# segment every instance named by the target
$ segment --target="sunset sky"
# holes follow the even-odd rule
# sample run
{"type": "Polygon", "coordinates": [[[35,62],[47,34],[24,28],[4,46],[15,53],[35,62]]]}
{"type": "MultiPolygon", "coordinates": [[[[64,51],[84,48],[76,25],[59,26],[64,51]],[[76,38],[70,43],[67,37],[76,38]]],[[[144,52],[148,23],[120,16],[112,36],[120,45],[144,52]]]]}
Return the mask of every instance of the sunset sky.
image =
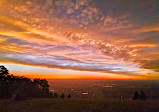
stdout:
{"type": "Polygon", "coordinates": [[[9,69],[10,73],[17,75],[22,75],[33,78],[37,77],[44,78],[87,78],[98,79],[102,78],[115,79],[159,79],[159,0],[0,0],[0,65],[3,65],[9,69]]]}

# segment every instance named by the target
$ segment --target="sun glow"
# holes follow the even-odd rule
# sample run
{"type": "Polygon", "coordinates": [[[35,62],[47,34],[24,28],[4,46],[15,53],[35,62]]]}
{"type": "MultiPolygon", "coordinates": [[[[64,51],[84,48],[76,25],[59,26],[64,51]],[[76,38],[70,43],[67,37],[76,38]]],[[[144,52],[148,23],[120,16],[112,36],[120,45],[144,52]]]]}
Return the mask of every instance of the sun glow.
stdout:
{"type": "MultiPolygon", "coordinates": [[[[135,19],[132,18],[133,12],[127,14],[123,12],[123,10],[119,9],[119,14],[113,11],[107,12],[106,7],[109,7],[106,2],[103,4],[97,1],[93,1],[94,6],[89,0],[62,1],[60,0],[54,2],[49,0],[43,1],[31,0],[0,0],[0,48],[1,46],[0,55],[0,63],[8,66],[12,73],[19,75],[24,75],[30,77],[62,78],[89,78],[96,79],[94,78],[121,79],[151,79],[158,78],[158,64],[159,56],[157,55],[159,51],[158,46],[159,46],[158,39],[158,24],[149,24],[151,20],[143,19],[143,24],[136,20],[141,19],[137,14],[135,19]],[[20,65],[23,69],[18,69],[20,65]],[[28,66],[29,70],[25,70],[28,66]]],[[[148,12],[142,13],[146,17],[147,13],[148,12]]],[[[119,4],[116,4],[117,9],[119,4]]],[[[123,5],[124,8],[127,5],[123,5]]]]}

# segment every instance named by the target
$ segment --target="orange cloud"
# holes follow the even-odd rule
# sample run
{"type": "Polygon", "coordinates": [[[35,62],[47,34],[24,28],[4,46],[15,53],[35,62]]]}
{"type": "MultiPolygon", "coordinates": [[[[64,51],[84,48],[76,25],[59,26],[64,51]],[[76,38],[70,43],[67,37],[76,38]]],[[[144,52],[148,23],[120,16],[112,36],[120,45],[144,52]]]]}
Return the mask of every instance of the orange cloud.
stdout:
{"type": "MultiPolygon", "coordinates": [[[[5,13],[1,9],[0,17],[0,41],[1,45],[0,56],[0,62],[14,63],[23,65],[32,66],[41,66],[44,68],[56,68],[65,70],[93,72],[96,73],[102,73],[117,74],[112,78],[128,77],[126,78],[135,77],[144,77],[148,76],[149,71],[158,73],[158,66],[146,66],[146,64],[152,65],[156,61],[158,62],[159,57],[155,55],[158,53],[158,40],[153,38],[158,33],[151,34],[152,31],[158,31],[158,27],[143,27],[138,23],[136,23],[130,19],[130,15],[126,14],[122,14],[117,16],[110,12],[104,13],[100,8],[93,5],[88,1],[84,1],[74,2],[65,0],[61,2],[60,1],[56,1],[53,3],[48,0],[43,2],[30,1],[26,0],[22,1],[6,0],[3,4],[9,3],[5,6],[0,8],[7,11],[5,13]],[[151,39],[147,41],[146,39],[151,39]],[[146,74],[146,76],[142,75],[146,74]]],[[[91,76],[97,78],[101,76],[91,76]]],[[[107,74],[109,77],[112,77],[107,74]]],[[[108,78],[107,76],[104,77],[108,78]]]]}

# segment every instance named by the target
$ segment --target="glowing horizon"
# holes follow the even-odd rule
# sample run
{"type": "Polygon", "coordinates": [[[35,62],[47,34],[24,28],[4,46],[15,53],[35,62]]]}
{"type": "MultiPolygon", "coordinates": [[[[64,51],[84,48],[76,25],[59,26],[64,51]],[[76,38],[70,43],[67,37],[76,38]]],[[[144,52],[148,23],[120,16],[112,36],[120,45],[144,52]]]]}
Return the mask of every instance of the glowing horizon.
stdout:
{"type": "Polygon", "coordinates": [[[144,0],[139,1],[137,0],[134,1],[128,0],[128,2],[120,0],[116,1],[112,0],[113,1],[104,0],[106,1],[86,0],[12,0],[0,0],[0,65],[4,65],[9,69],[11,74],[22,75],[30,77],[55,78],[77,78],[81,79],[85,78],[98,79],[159,79],[159,23],[159,15],[157,12],[158,7],[154,4],[159,4],[158,2],[154,0],[145,2],[144,0]]]}

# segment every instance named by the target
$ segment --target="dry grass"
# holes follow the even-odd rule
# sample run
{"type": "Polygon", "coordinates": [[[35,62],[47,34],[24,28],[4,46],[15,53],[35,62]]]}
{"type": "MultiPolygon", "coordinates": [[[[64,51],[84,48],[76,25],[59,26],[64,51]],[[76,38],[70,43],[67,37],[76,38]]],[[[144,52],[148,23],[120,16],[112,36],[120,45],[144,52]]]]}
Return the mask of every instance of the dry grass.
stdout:
{"type": "Polygon", "coordinates": [[[140,100],[136,101],[125,99],[103,99],[79,98],[64,99],[56,98],[58,99],[52,98],[43,98],[39,99],[29,99],[24,101],[12,102],[11,102],[7,100],[0,100],[0,112],[159,112],[159,101],[155,100],[151,100],[141,101],[140,100]]]}

